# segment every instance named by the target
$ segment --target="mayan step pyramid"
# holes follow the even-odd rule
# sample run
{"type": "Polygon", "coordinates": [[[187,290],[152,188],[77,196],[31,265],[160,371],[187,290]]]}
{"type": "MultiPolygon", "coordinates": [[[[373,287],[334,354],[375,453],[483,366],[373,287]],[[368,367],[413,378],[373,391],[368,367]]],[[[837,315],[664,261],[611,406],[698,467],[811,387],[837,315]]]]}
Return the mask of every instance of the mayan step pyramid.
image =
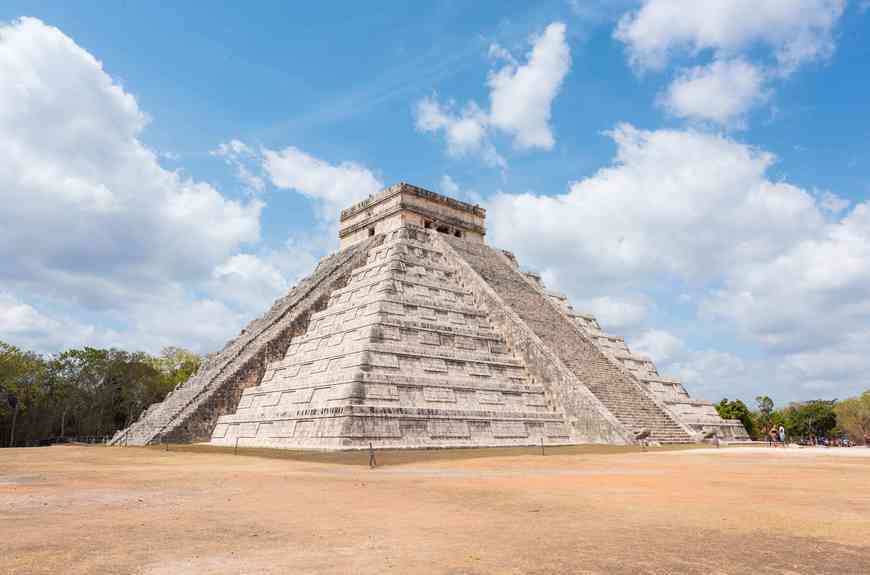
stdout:
{"type": "Polygon", "coordinates": [[[285,448],[350,449],[396,447],[450,447],[588,443],[634,443],[642,434],[659,443],[689,443],[713,433],[728,439],[744,439],[747,434],[738,421],[720,419],[710,403],[692,399],[678,381],[660,376],[651,360],[631,353],[621,338],[604,334],[594,317],[575,312],[564,296],[548,292],[536,275],[521,271],[513,255],[485,245],[484,209],[403,183],[384,190],[341,212],[341,251],[323,260],[317,270],[207,362],[199,372],[116,437],[115,442],[146,444],[161,441],[209,441],[213,444],[285,448]]]}

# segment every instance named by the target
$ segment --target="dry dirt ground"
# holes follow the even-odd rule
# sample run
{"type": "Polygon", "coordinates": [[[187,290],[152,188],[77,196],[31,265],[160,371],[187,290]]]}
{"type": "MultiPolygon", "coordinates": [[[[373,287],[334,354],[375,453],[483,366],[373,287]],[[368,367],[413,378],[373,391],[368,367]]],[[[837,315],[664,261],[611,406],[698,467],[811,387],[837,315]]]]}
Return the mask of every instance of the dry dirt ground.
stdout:
{"type": "Polygon", "coordinates": [[[380,453],[380,468],[368,470],[365,454],[279,458],[192,449],[65,447],[0,450],[0,572],[5,574],[370,573],[808,573],[870,574],[870,448],[816,450],[749,448],[640,452],[622,449],[552,449],[543,458],[533,450],[427,452],[407,455],[380,453]]]}

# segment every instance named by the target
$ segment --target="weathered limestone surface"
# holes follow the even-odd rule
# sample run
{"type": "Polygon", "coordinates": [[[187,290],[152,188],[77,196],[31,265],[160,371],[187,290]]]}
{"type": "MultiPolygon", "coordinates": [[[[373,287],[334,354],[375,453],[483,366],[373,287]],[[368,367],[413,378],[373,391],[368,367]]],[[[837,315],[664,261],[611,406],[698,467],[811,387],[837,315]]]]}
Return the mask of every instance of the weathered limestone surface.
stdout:
{"type": "Polygon", "coordinates": [[[589,401],[578,402],[577,398],[589,391],[621,424],[625,440],[633,441],[634,434],[648,429],[651,433],[650,439],[662,443],[685,443],[693,441],[692,433],[634,380],[613,364],[549,299],[545,293],[515,267],[515,263],[499,251],[483,244],[475,244],[442,235],[441,240],[450,244],[454,250],[519,317],[574,376],[574,381],[561,381],[557,385],[562,405],[570,421],[577,426],[577,419],[589,418],[592,413],[589,401]]]}
{"type": "Polygon", "coordinates": [[[128,428],[117,433],[111,442],[135,445],[145,445],[163,440],[177,442],[204,441],[209,439],[219,416],[234,410],[244,389],[258,383],[268,361],[282,357],[292,336],[305,332],[311,314],[324,306],[333,290],[344,285],[352,269],[364,264],[368,245],[378,240],[376,238],[349,247],[322,260],[312,275],[304,279],[285,296],[281,298],[261,317],[250,322],[242,332],[219,352],[208,358],[193,376],[170,393],[163,402],[153,404],[128,428]]]}
{"type": "MultiPolygon", "coordinates": [[[[630,350],[622,337],[604,333],[594,316],[576,312],[564,295],[552,292],[545,292],[558,309],[568,317],[582,333],[586,335],[607,358],[628,376],[634,379],[648,391],[662,407],[668,410],[673,417],[691,431],[698,439],[712,433],[723,439],[741,441],[750,439],[740,420],[725,420],[719,416],[711,402],[705,400],[691,398],[679,380],[660,375],[653,361],[649,358],[634,353],[630,350]]],[[[543,289],[543,284],[536,274],[524,274],[543,289]]]]}
{"type": "Polygon", "coordinates": [[[288,448],[360,449],[369,447],[450,447],[580,443],[634,443],[643,431],[659,444],[696,441],[711,432],[729,440],[747,438],[740,421],[722,421],[709,402],[691,399],[679,381],[660,376],[652,360],[632,353],[622,338],[603,333],[594,317],[575,312],[564,296],[547,291],[537,275],[521,272],[513,255],[485,245],[484,209],[402,183],[385,190],[341,212],[341,251],[321,261],[316,271],[202,366],[199,372],[112,440],[144,445],[158,441],[210,441],[215,444],[288,448]]]}
{"type": "Polygon", "coordinates": [[[380,447],[425,447],[482,446],[567,443],[578,441],[559,410],[547,399],[543,386],[531,378],[521,359],[508,351],[505,342],[467,288],[460,284],[451,262],[432,240],[437,232],[409,225],[388,231],[383,243],[370,248],[366,266],[355,269],[347,286],[333,292],[325,309],[312,315],[307,333],[294,337],[283,359],[269,364],[260,385],[244,391],[235,413],[219,418],[211,443],[226,445],[342,449],[368,448],[370,442],[380,447]]]}
{"type": "Polygon", "coordinates": [[[385,233],[406,225],[413,225],[427,229],[431,229],[471,241],[482,242],[485,234],[484,220],[486,211],[479,206],[469,204],[405,183],[401,183],[390,187],[342,211],[339,235],[342,248],[372,235],[385,233]]]}

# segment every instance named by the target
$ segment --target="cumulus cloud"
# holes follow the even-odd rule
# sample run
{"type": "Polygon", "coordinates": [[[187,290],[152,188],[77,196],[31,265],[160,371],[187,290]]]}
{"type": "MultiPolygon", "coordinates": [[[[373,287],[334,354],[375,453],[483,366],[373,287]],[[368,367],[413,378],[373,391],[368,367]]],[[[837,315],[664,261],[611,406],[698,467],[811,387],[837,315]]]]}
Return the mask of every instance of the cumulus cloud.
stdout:
{"type": "Polygon", "coordinates": [[[291,287],[291,281],[311,272],[316,266],[318,259],[317,255],[326,251],[331,247],[330,243],[290,237],[280,249],[264,249],[255,254],[246,253],[233,255],[214,269],[208,285],[208,292],[218,299],[230,302],[253,315],[261,313],[291,287]]]}
{"type": "MultiPolygon", "coordinates": [[[[776,390],[775,382],[769,377],[773,374],[772,365],[759,362],[749,362],[732,353],[709,349],[690,352],[686,358],[669,364],[669,370],[699,395],[707,399],[722,397],[753,397],[758,394],[760,380],[764,382],[764,389],[776,390]]],[[[771,391],[772,395],[777,396],[775,392],[771,391]]]]}
{"type": "Polygon", "coordinates": [[[850,206],[851,202],[847,199],[841,197],[829,191],[825,191],[821,193],[819,201],[822,209],[832,214],[838,214],[850,206]]]}
{"type": "Polygon", "coordinates": [[[460,112],[454,112],[454,103],[443,105],[433,96],[420,100],[416,106],[416,127],[421,132],[436,132],[443,131],[447,146],[448,154],[455,157],[461,157],[478,154],[488,166],[504,168],[508,165],[504,158],[498,154],[487,133],[489,119],[486,114],[475,102],[469,102],[460,112]]]}
{"type": "Polygon", "coordinates": [[[37,286],[48,279],[62,291],[64,280],[92,274],[118,281],[139,281],[143,288],[168,276],[182,277],[206,270],[242,244],[258,240],[261,202],[229,200],[207,183],[198,182],[162,168],[155,154],[137,139],[147,120],[133,96],[127,93],[104,72],[100,63],[57,29],[29,17],[0,27],[0,152],[4,159],[0,168],[0,196],[5,207],[0,214],[0,257],[5,262],[0,277],[37,286]]]}
{"type": "Polygon", "coordinates": [[[573,263],[569,268],[603,277],[625,278],[639,274],[672,274],[689,280],[703,278],[747,258],[768,257],[803,234],[821,228],[824,222],[810,193],[784,182],[772,181],[764,175],[775,159],[772,155],[724,137],[696,131],[644,131],[623,123],[608,134],[618,145],[616,161],[589,178],[573,183],[566,194],[554,196],[527,194],[496,194],[488,203],[489,233],[496,245],[503,245],[521,254],[529,254],[546,267],[558,267],[569,257],[573,263]]]}
{"type": "Polygon", "coordinates": [[[756,337],[769,346],[800,352],[848,342],[860,332],[870,319],[870,206],[862,202],[840,220],[826,225],[817,233],[809,233],[768,258],[741,261],[732,273],[727,276],[724,288],[715,292],[705,303],[706,311],[733,321],[746,332],[756,337]]]}
{"type": "Polygon", "coordinates": [[[747,114],[754,106],[764,101],[767,97],[764,74],[760,69],[742,59],[738,58],[733,60],[717,60],[706,66],[697,66],[684,71],[672,82],[660,102],[674,116],[696,120],[713,122],[720,125],[742,125],[747,114]]]}
{"type": "Polygon", "coordinates": [[[684,342],[678,337],[668,331],[656,329],[651,329],[645,331],[638,336],[632,339],[629,343],[630,349],[634,352],[648,357],[661,364],[667,362],[684,349],[684,342]]]}
{"type": "Polygon", "coordinates": [[[646,318],[649,306],[646,301],[636,299],[632,300],[607,295],[592,298],[576,300],[575,307],[581,311],[593,314],[598,320],[604,329],[620,329],[636,325],[646,318]]]}
{"type": "Polygon", "coordinates": [[[500,69],[490,71],[487,81],[490,103],[488,111],[472,100],[457,111],[455,102],[441,104],[435,96],[422,99],[415,107],[415,125],[420,132],[443,132],[449,154],[455,156],[480,155],[487,164],[504,168],[507,163],[497,152],[491,141],[493,133],[500,132],[510,136],[517,149],[551,149],[556,141],[550,123],[552,105],[571,66],[571,54],[565,38],[566,30],[564,23],[554,22],[547,27],[542,35],[532,39],[532,49],[526,56],[525,63],[520,64],[508,50],[496,44],[490,45],[489,54],[493,60],[505,63],[500,69]]]}
{"type": "Polygon", "coordinates": [[[382,189],[384,185],[369,169],[355,162],[344,162],[334,165],[306,153],[294,147],[289,147],[282,150],[263,150],[263,166],[273,185],[279,188],[291,189],[319,202],[321,207],[321,214],[324,219],[334,220],[342,209],[347,207],[382,189]]]}
{"type": "Polygon", "coordinates": [[[50,352],[62,347],[80,345],[82,341],[99,342],[105,345],[111,345],[119,336],[110,330],[102,329],[67,318],[52,317],[41,312],[33,306],[17,299],[13,294],[0,292],[0,340],[12,342],[27,349],[43,352],[50,352]]]}
{"type": "Polygon", "coordinates": [[[685,56],[695,58],[710,54],[711,62],[681,70],[660,99],[668,111],[679,117],[741,128],[748,112],[768,99],[770,91],[766,86],[776,77],[786,77],[804,63],[828,58],[835,50],[834,29],[845,8],[845,0],[726,0],[714,2],[697,2],[693,0],[645,0],[639,8],[622,15],[613,36],[625,44],[629,62],[638,71],[662,71],[674,60],[685,56]],[[769,64],[749,62],[750,58],[762,58],[769,54],[769,64]]]}
{"type": "Polygon", "coordinates": [[[4,205],[0,213],[0,280],[4,284],[0,337],[47,352],[68,345],[114,345],[155,350],[166,344],[185,345],[204,350],[217,346],[243,323],[244,317],[230,302],[202,296],[202,289],[215,268],[259,241],[261,201],[231,199],[210,185],[161,167],[159,155],[142,144],[140,137],[149,120],[133,96],[107,74],[99,61],[59,30],[31,17],[0,25],[0,201],[4,205]],[[111,330],[93,326],[112,325],[111,330]]]}
{"type": "Polygon", "coordinates": [[[645,0],[640,8],[621,17],[614,34],[617,39],[625,43],[631,64],[640,69],[662,69],[674,55],[682,52],[694,54],[707,50],[726,55],[738,54],[759,44],[770,48],[783,71],[787,73],[803,62],[828,57],[834,50],[833,29],[843,12],[845,0],[726,0],[714,2],[697,2],[693,0],[645,0]]]}
{"type": "MultiPolygon", "coordinates": [[[[831,206],[831,197],[768,177],[773,155],[723,136],[690,130],[643,131],[624,124],[609,133],[619,147],[613,165],[571,185],[562,195],[498,194],[487,203],[489,236],[493,244],[512,250],[522,263],[547,271],[556,269],[559,288],[570,294],[579,310],[605,295],[616,300],[643,301],[644,295],[696,315],[698,323],[739,338],[765,352],[765,360],[743,360],[742,369],[767,376],[782,396],[808,395],[837,382],[838,389],[857,390],[869,374],[860,350],[870,337],[870,211],[868,204],[831,206]],[[688,293],[692,296],[668,302],[667,293],[688,293]]],[[[717,350],[685,350],[683,356],[670,358],[684,377],[698,379],[702,373],[721,394],[736,382],[719,376],[716,365],[735,365],[717,350]]],[[[654,354],[662,334],[636,333],[633,346],[654,354]]]]}
{"type": "Polygon", "coordinates": [[[571,65],[570,50],[565,39],[565,24],[553,23],[547,27],[543,35],[535,41],[532,50],[527,56],[527,64],[517,65],[510,62],[499,70],[491,73],[487,82],[490,88],[490,109],[489,120],[492,126],[513,136],[514,145],[520,149],[536,148],[550,150],[555,142],[550,124],[551,106],[571,65]]]}
{"type": "MultiPolygon", "coordinates": [[[[246,187],[257,192],[264,192],[268,183],[279,189],[293,190],[313,201],[315,209],[324,224],[330,225],[336,222],[341,210],[382,189],[384,185],[372,170],[356,162],[346,161],[334,164],[292,146],[279,150],[254,146],[234,138],[218,145],[210,154],[219,157],[236,170],[236,176],[246,187]]],[[[428,121],[434,124],[440,121],[439,115],[443,113],[437,107],[427,113],[428,121]]],[[[461,142],[457,146],[467,145],[461,142]]]]}

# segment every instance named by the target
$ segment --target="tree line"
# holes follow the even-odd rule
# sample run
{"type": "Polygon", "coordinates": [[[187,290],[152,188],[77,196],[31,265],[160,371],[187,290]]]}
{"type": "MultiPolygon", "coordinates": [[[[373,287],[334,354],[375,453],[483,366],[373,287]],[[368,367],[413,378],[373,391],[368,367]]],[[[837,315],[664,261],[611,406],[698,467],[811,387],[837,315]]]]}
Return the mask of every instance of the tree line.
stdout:
{"type": "Polygon", "coordinates": [[[750,410],[741,400],[722,399],[715,407],[720,416],[727,419],[740,419],[752,439],[765,441],[771,429],[777,429],[781,426],[785,429],[787,436],[793,440],[808,443],[834,440],[847,436],[853,443],[870,443],[870,389],[859,396],[842,400],[815,400],[791,403],[780,409],[776,409],[773,400],[767,396],[757,396],[756,401],[756,410],[750,410]]]}
{"type": "Polygon", "coordinates": [[[165,348],[159,355],[153,356],[143,352],[131,352],[115,349],[100,349],[88,347],[67,350],[55,355],[41,355],[0,341],[0,446],[36,445],[60,439],[89,438],[109,436],[133,422],[152,403],[160,401],[180,383],[187,380],[199,367],[202,358],[192,352],[176,347],[165,348]]]}
{"type": "MultiPolygon", "coordinates": [[[[63,438],[106,437],[128,426],[151,404],[160,401],[180,383],[184,382],[198,369],[202,358],[192,352],[176,347],[165,348],[157,357],[141,352],[85,347],[45,356],[0,341],[0,446],[33,445],[63,438]]],[[[750,410],[742,401],[722,399],[715,407],[720,416],[727,419],[740,419],[752,439],[765,440],[770,429],[782,425],[792,440],[831,439],[847,435],[857,444],[870,441],[870,389],[858,397],[842,400],[816,400],[789,404],[777,410],[768,396],[756,397],[756,410],[750,410]]]]}

